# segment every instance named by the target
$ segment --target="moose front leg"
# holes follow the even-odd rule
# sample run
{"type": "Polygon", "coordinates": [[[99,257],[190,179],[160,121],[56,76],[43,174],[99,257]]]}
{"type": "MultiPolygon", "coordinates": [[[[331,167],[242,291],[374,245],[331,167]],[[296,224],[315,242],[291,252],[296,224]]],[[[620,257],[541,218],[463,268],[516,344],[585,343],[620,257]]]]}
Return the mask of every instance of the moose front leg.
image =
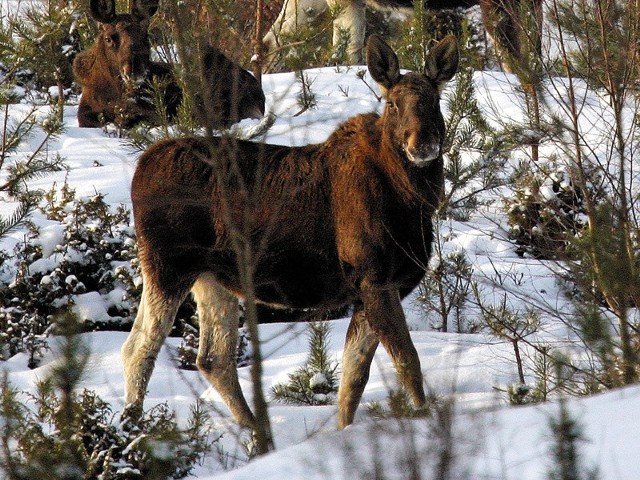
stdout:
{"type": "Polygon", "coordinates": [[[426,401],[423,385],[423,378],[421,370],[419,357],[411,339],[402,307],[398,290],[370,287],[362,289],[362,297],[367,321],[392,359],[400,382],[411,398],[417,409],[423,407],[426,401]]]}
{"type": "Polygon", "coordinates": [[[154,281],[154,277],[143,273],[144,283],[142,296],[137,315],[130,333],[121,350],[125,382],[125,409],[124,416],[139,418],[143,412],[143,403],[151,375],[159,352],[169,334],[179,306],[187,295],[187,291],[176,287],[174,294],[170,296],[158,288],[154,281]]]}

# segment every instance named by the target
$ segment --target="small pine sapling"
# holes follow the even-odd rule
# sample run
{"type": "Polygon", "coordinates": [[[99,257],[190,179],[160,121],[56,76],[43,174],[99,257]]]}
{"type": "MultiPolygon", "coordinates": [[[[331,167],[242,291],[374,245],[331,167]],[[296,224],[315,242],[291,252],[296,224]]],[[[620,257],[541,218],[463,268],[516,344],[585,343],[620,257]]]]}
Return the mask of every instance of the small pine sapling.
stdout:
{"type": "Polygon", "coordinates": [[[444,332],[449,331],[449,323],[453,322],[456,326],[457,333],[468,332],[471,327],[464,317],[464,308],[471,291],[471,284],[473,272],[473,268],[462,249],[444,253],[440,241],[440,237],[436,235],[437,239],[434,243],[435,250],[434,261],[438,263],[431,269],[419,285],[419,293],[416,301],[424,308],[425,312],[437,312],[438,321],[434,328],[444,332]]]}
{"type": "Polygon", "coordinates": [[[519,383],[524,384],[526,383],[524,371],[524,362],[521,345],[523,343],[527,343],[527,337],[535,334],[539,331],[541,322],[539,314],[533,308],[528,308],[523,312],[511,308],[508,302],[506,293],[500,303],[496,305],[487,305],[482,301],[481,294],[477,286],[478,285],[474,285],[474,294],[481,312],[483,321],[492,334],[507,341],[512,345],[514,353],[519,383]]]}
{"type": "MultiPolygon", "coordinates": [[[[0,238],[6,235],[20,226],[24,225],[31,213],[36,209],[41,197],[41,192],[29,190],[26,185],[28,181],[51,173],[60,171],[65,168],[64,159],[58,155],[49,155],[49,145],[62,131],[62,125],[53,114],[38,123],[37,116],[37,108],[33,107],[21,118],[9,122],[9,103],[5,103],[3,114],[4,120],[0,128],[1,135],[0,148],[0,169],[3,173],[3,179],[0,185],[0,194],[6,195],[19,203],[11,215],[6,218],[0,216],[0,238]],[[40,128],[44,134],[42,140],[33,148],[32,152],[23,157],[16,156],[19,146],[36,134],[40,128]]],[[[0,91],[0,105],[5,100],[9,100],[5,91],[0,91]]]]}
{"type": "Polygon", "coordinates": [[[508,397],[510,405],[520,405],[535,404],[547,401],[550,394],[561,386],[562,382],[554,375],[554,368],[555,360],[550,347],[546,345],[537,345],[533,359],[532,374],[536,380],[533,384],[519,383],[510,384],[507,388],[508,397]]]}
{"type": "Polygon", "coordinates": [[[12,23],[14,35],[24,56],[23,67],[31,70],[34,74],[36,86],[45,91],[51,104],[55,106],[59,122],[63,120],[63,107],[65,96],[69,94],[73,82],[72,63],[75,56],[81,49],[81,43],[85,40],[82,33],[88,30],[81,24],[83,20],[78,2],[62,2],[51,0],[43,0],[39,2],[34,2],[21,11],[20,16],[12,23]]]}
{"type": "Polygon", "coordinates": [[[277,401],[293,404],[324,405],[334,403],[338,388],[337,363],[329,359],[328,343],[330,328],[328,322],[311,322],[309,326],[309,354],[305,365],[289,375],[288,383],[275,385],[272,390],[273,397],[277,401]]]}
{"type": "Polygon", "coordinates": [[[582,428],[576,419],[574,419],[569,411],[566,400],[562,399],[559,404],[559,412],[558,417],[549,419],[549,427],[551,432],[553,444],[550,449],[551,456],[553,463],[547,472],[547,480],[597,480],[599,476],[596,468],[585,469],[583,465],[583,459],[579,451],[580,444],[585,442],[584,434],[582,428]]]}
{"type": "Polygon", "coordinates": [[[198,330],[190,324],[186,322],[183,322],[182,330],[183,334],[181,343],[177,348],[177,360],[178,358],[180,368],[186,370],[197,370],[197,366],[196,363],[199,343],[198,338],[198,330]]]}
{"type": "Polygon", "coordinates": [[[477,102],[476,90],[473,79],[474,71],[470,66],[462,66],[456,76],[456,81],[444,96],[449,111],[446,122],[447,126],[443,149],[445,153],[445,178],[448,183],[447,193],[442,201],[440,211],[452,218],[461,221],[467,221],[480,205],[479,194],[502,186],[510,180],[504,175],[506,159],[500,147],[502,133],[489,125],[477,102]]]}
{"type": "Polygon", "coordinates": [[[300,82],[301,88],[299,93],[297,97],[297,102],[301,109],[294,115],[297,116],[309,109],[315,108],[317,104],[315,93],[311,89],[313,82],[309,77],[304,71],[299,71],[296,75],[300,82]]]}

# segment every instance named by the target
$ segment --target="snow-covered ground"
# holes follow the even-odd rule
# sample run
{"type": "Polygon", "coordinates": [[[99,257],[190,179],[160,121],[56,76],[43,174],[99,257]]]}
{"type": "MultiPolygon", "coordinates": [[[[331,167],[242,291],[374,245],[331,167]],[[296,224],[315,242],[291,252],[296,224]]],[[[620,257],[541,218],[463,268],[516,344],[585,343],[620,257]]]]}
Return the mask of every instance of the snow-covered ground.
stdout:
{"type": "MultiPolygon", "coordinates": [[[[211,453],[195,471],[199,479],[301,479],[408,478],[407,465],[416,462],[424,478],[433,478],[443,437],[435,433],[434,420],[372,421],[365,404],[385,400],[395,384],[394,370],[384,349],[379,348],[354,426],[336,432],[336,406],[305,407],[270,403],[270,412],[276,452],[247,464],[243,448],[236,440],[236,428],[220,398],[197,372],[178,370],[175,359],[179,339],[170,338],[161,354],[151,381],[145,407],[165,401],[184,419],[197,398],[205,399],[214,412],[213,427],[224,434],[220,444],[224,454],[211,453]],[[375,478],[375,470],[384,474],[375,478]]],[[[558,401],[527,407],[508,407],[504,390],[518,379],[512,344],[486,334],[439,333],[428,328],[436,317],[428,317],[410,296],[404,304],[429,391],[453,401],[454,478],[485,479],[545,479],[551,464],[551,420],[559,415],[558,401]]],[[[567,307],[552,272],[552,265],[518,256],[506,237],[506,222],[497,191],[488,193],[496,196],[495,205],[480,209],[466,222],[445,221],[439,226],[444,250],[464,249],[486,298],[499,300],[508,291],[513,308],[552,306],[555,312],[567,307]]],[[[354,115],[383,107],[357,73],[365,67],[315,69],[305,72],[318,105],[297,115],[299,82],[290,72],[263,76],[268,109],[278,117],[264,140],[274,143],[297,145],[323,141],[341,121],[354,115]]],[[[50,152],[61,154],[70,170],[33,180],[29,187],[47,190],[66,181],[80,198],[102,192],[109,204],[130,206],[130,183],[138,154],[121,139],[115,138],[98,129],[78,129],[75,104],[65,107],[65,132],[49,146],[50,152]]],[[[640,462],[636,456],[640,446],[640,387],[631,387],[595,396],[566,399],[569,412],[583,428],[584,441],[580,445],[585,467],[597,467],[602,480],[634,480],[640,478],[640,462]]],[[[81,387],[95,391],[117,411],[122,409],[123,385],[119,350],[127,334],[120,332],[97,332],[82,335],[93,353],[81,387]]],[[[259,328],[264,347],[264,387],[269,390],[305,362],[308,344],[305,324],[269,324],[259,328]]],[[[476,73],[474,79],[481,108],[496,125],[509,119],[519,121],[524,117],[514,78],[502,73],[476,73]]],[[[43,378],[56,361],[55,344],[37,369],[29,370],[23,353],[1,363],[15,389],[33,393],[37,380],[43,378]]],[[[543,325],[537,334],[547,343],[568,348],[573,338],[562,323],[542,312],[543,325]]],[[[332,321],[329,350],[333,359],[340,361],[348,319],[332,321]]],[[[97,295],[78,302],[90,313],[104,310],[97,295]]],[[[239,369],[243,388],[250,402],[252,397],[248,366],[239,369]]],[[[9,251],[22,238],[19,230],[1,241],[0,247],[9,251]]],[[[28,110],[28,105],[11,105],[9,117],[16,120],[28,110]]],[[[0,215],[8,215],[15,205],[0,198],[0,215]]],[[[27,154],[38,142],[37,135],[21,146],[21,154],[27,154]]],[[[593,117],[601,111],[594,96],[593,117]]],[[[36,213],[32,219],[44,226],[42,215],[36,213]]],[[[241,126],[246,129],[256,122],[244,121],[241,126]]],[[[41,115],[46,115],[48,107],[41,107],[41,115]]]]}

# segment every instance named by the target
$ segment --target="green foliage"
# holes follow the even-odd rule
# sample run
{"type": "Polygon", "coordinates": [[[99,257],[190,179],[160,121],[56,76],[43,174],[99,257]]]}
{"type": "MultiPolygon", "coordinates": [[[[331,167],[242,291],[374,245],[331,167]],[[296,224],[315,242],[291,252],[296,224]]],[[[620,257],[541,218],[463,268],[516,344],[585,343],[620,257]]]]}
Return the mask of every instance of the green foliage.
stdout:
{"type": "Polygon", "coordinates": [[[535,381],[533,384],[515,383],[507,387],[508,400],[511,405],[520,405],[535,404],[547,401],[550,394],[555,391],[564,388],[566,381],[562,376],[557,374],[563,370],[558,364],[563,360],[553,355],[553,351],[546,345],[536,345],[533,357],[531,361],[533,365],[531,373],[534,377],[535,381]]]}
{"type": "MultiPolygon", "coordinates": [[[[509,341],[519,341],[537,332],[540,327],[540,319],[537,311],[531,308],[526,308],[524,312],[514,309],[508,305],[507,295],[496,305],[485,305],[480,303],[481,310],[483,315],[483,321],[493,334],[509,341]]],[[[475,295],[478,299],[480,295],[475,295]]]]}
{"type": "Polygon", "coordinates": [[[424,68],[427,51],[437,42],[449,34],[454,34],[458,40],[462,69],[469,68],[480,68],[483,63],[481,52],[483,48],[482,41],[477,25],[471,23],[462,10],[445,10],[438,12],[428,11],[428,4],[416,0],[414,4],[413,14],[409,21],[404,22],[397,39],[392,40],[391,43],[398,55],[402,66],[415,71],[420,71],[424,68]]]}
{"type": "MultiPolygon", "coordinates": [[[[180,344],[177,348],[177,360],[181,369],[188,370],[197,370],[197,366],[196,362],[199,346],[199,332],[197,326],[197,316],[193,310],[193,314],[189,323],[181,318],[181,313],[179,312],[176,322],[180,324],[179,328],[182,332],[182,340],[180,344]]],[[[240,328],[238,334],[238,341],[236,361],[238,367],[246,366],[250,364],[252,355],[249,345],[249,336],[246,328],[240,328]]],[[[190,308],[186,308],[184,304],[182,310],[187,313],[190,308]]]]}
{"type": "Polygon", "coordinates": [[[280,34],[278,40],[282,50],[277,53],[281,63],[281,68],[286,71],[292,71],[299,72],[308,68],[344,63],[346,52],[347,35],[343,36],[336,50],[332,45],[332,20],[338,12],[331,12],[327,15],[321,15],[312,10],[308,10],[304,13],[308,16],[308,22],[300,22],[295,32],[291,34],[280,34]]]}
{"type": "MultiPolygon", "coordinates": [[[[571,3],[558,0],[553,18],[558,28],[574,36],[580,47],[561,57],[565,75],[573,82],[576,75],[586,78],[590,87],[603,92],[602,125],[610,133],[596,151],[591,151],[587,139],[589,127],[582,128],[574,112],[582,110],[576,99],[575,89],[569,91],[571,102],[569,111],[573,114],[569,130],[574,141],[573,149],[582,173],[583,165],[592,163],[600,174],[603,198],[589,203],[587,228],[576,244],[576,259],[570,267],[576,274],[581,296],[611,314],[617,320],[615,342],[620,353],[612,364],[619,364],[620,378],[624,384],[636,383],[640,377],[638,346],[638,324],[635,311],[640,305],[640,276],[638,269],[637,237],[639,233],[634,150],[640,135],[637,123],[629,121],[632,115],[637,116],[640,98],[637,94],[637,82],[640,71],[640,58],[636,39],[640,30],[640,17],[637,5],[633,2],[601,2],[593,6],[589,2],[580,1],[571,3]]],[[[580,183],[585,190],[586,180],[580,183]]]]}
{"type": "MultiPolygon", "coordinates": [[[[180,2],[160,2],[160,9],[153,19],[150,30],[152,43],[157,43],[165,58],[173,58],[173,53],[169,51],[175,46],[177,37],[183,35],[187,45],[193,46],[201,44],[202,39],[216,46],[241,65],[248,66],[253,53],[255,30],[255,9],[256,5],[254,0],[184,0],[180,2]]],[[[263,4],[263,28],[271,24],[280,11],[281,3],[275,0],[265,0],[263,4]]]]}
{"type": "Polygon", "coordinates": [[[519,383],[525,385],[524,361],[521,349],[521,343],[526,342],[527,337],[535,334],[539,331],[541,323],[539,313],[535,308],[527,307],[522,311],[515,309],[510,305],[506,293],[498,304],[485,304],[481,294],[477,285],[473,286],[475,296],[482,315],[482,321],[492,334],[510,343],[513,348],[519,383]]]}
{"type": "Polygon", "coordinates": [[[542,166],[538,168],[531,168],[531,164],[527,161],[513,175],[515,187],[513,195],[504,199],[509,227],[509,236],[517,245],[517,253],[522,256],[527,254],[540,259],[556,259],[566,257],[565,251],[574,236],[584,229],[586,214],[582,191],[572,182],[568,173],[557,169],[556,165],[542,166]]]}
{"type": "Polygon", "coordinates": [[[206,425],[209,419],[197,404],[193,409],[186,428],[179,428],[173,414],[164,403],[144,413],[139,421],[120,423],[109,405],[92,392],[85,389],[79,395],[76,390],[89,358],[89,352],[77,334],[78,320],[68,315],[59,317],[56,324],[62,357],[49,376],[38,385],[38,391],[24,402],[21,394],[12,388],[5,376],[2,386],[0,415],[2,419],[0,466],[7,476],[7,480],[33,480],[110,479],[115,480],[184,478],[190,474],[194,465],[210,448],[214,441],[206,425]]]}
{"type": "Polygon", "coordinates": [[[549,425],[553,440],[553,444],[551,448],[551,452],[553,463],[547,473],[547,480],[596,480],[599,476],[596,469],[585,469],[582,465],[582,460],[579,450],[579,445],[585,441],[582,430],[578,422],[572,417],[564,400],[559,403],[559,414],[557,418],[550,418],[549,425]]]}
{"type": "Polygon", "coordinates": [[[602,293],[592,290],[594,285],[606,285],[608,300],[616,303],[611,308],[627,305],[636,306],[637,296],[640,292],[640,279],[637,275],[640,267],[640,246],[637,241],[640,229],[637,225],[632,226],[631,239],[628,238],[623,224],[626,220],[621,217],[622,212],[607,200],[603,200],[594,210],[589,229],[585,229],[572,245],[574,248],[572,252],[577,261],[571,264],[574,277],[582,288],[584,298],[590,298],[599,301],[603,300],[602,293]]]}
{"type": "Polygon", "coordinates": [[[459,69],[451,90],[445,97],[448,113],[446,121],[446,135],[443,145],[443,151],[445,155],[445,178],[448,183],[446,195],[442,203],[442,208],[448,216],[463,221],[468,220],[471,215],[479,206],[478,194],[503,185],[506,181],[504,174],[506,157],[502,155],[502,133],[489,126],[477,103],[472,69],[464,66],[459,69]]]}
{"type": "Polygon", "coordinates": [[[337,364],[329,358],[327,345],[330,328],[328,322],[313,322],[308,325],[310,329],[309,338],[309,354],[306,364],[290,374],[288,383],[275,385],[271,391],[275,400],[293,404],[324,405],[334,403],[338,388],[337,364]]]}
{"type": "Polygon", "coordinates": [[[629,329],[637,334],[639,325],[636,317],[631,313],[640,303],[640,280],[638,273],[640,266],[640,255],[637,242],[639,229],[634,225],[630,237],[625,233],[619,211],[605,200],[593,210],[589,227],[571,243],[571,256],[565,284],[571,288],[569,293],[573,303],[575,312],[573,326],[593,355],[597,362],[594,375],[598,385],[611,388],[629,383],[630,378],[640,378],[640,365],[636,349],[637,339],[632,346],[623,329],[629,329]],[[617,319],[620,324],[617,332],[612,318],[617,319]],[[623,350],[626,343],[629,350],[623,350]]]}
{"type": "Polygon", "coordinates": [[[460,250],[452,251],[445,254],[442,250],[441,245],[437,243],[435,250],[437,264],[431,268],[420,284],[417,300],[426,312],[438,312],[440,323],[434,327],[442,331],[449,331],[449,323],[453,322],[456,326],[457,332],[462,333],[470,327],[465,321],[463,313],[466,302],[471,291],[471,285],[473,269],[464,252],[460,250]]]}
{"type": "MultiPolygon", "coordinates": [[[[167,139],[178,138],[197,135],[202,132],[197,124],[193,109],[192,98],[187,94],[182,95],[175,118],[168,118],[167,113],[167,107],[165,101],[165,94],[170,79],[162,80],[154,78],[149,83],[148,88],[141,89],[135,94],[140,96],[135,101],[139,103],[144,102],[154,108],[153,125],[145,121],[138,122],[130,128],[126,129],[116,127],[117,135],[125,138],[126,143],[133,149],[141,152],[156,142],[167,139]]],[[[176,65],[173,71],[178,83],[182,82],[176,65]]]]}
{"type": "Polygon", "coordinates": [[[23,67],[25,60],[23,50],[14,37],[14,26],[18,21],[11,12],[6,10],[7,6],[3,3],[0,8],[0,105],[12,103],[16,103],[24,94],[15,89],[15,83],[17,79],[30,81],[33,73],[23,67]]]}
{"type": "Polygon", "coordinates": [[[5,58],[18,67],[20,71],[31,72],[34,76],[34,87],[45,89],[55,85],[58,89],[57,95],[62,98],[65,89],[71,87],[73,76],[71,65],[74,57],[88,41],[87,34],[91,30],[87,28],[86,16],[82,14],[85,8],[84,3],[73,0],[41,0],[29,4],[22,8],[19,16],[8,15],[7,24],[12,34],[11,42],[6,46],[11,56],[5,58]]]}
{"type": "Polygon", "coordinates": [[[415,408],[407,392],[403,389],[394,390],[390,389],[388,393],[386,406],[380,402],[372,402],[367,405],[368,412],[372,417],[381,419],[392,418],[417,418],[429,416],[442,405],[442,399],[434,394],[427,395],[425,406],[419,409],[415,408]]]}
{"type": "Polygon", "coordinates": [[[296,76],[300,83],[300,91],[297,97],[298,104],[301,108],[300,113],[308,109],[316,107],[316,97],[311,88],[313,83],[307,75],[302,71],[296,73],[296,76]]]}
{"type": "MultiPolygon", "coordinates": [[[[6,103],[4,110],[4,120],[1,127],[2,135],[0,146],[0,168],[5,174],[0,185],[0,194],[4,193],[19,204],[8,218],[0,217],[0,237],[4,236],[25,223],[27,218],[37,205],[41,196],[41,192],[28,190],[27,185],[28,181],[40,178],[50,173],[65,169],[64,160],[58,155],[49,155],[48,150],[49,143],[63,131],[57,115],[53,112],[43,120],[39,122],[37,118],[37,107],[32,107],[21,119],[14,121],[9,120],[9,105],[6,103]],[[41,141],[33,148],[32,152],[22,157],[17,155],[19,146],[36,134],[39,127],[45,132],[41,141]]],[[[11,88],[11,82],[4,87],[11,88]]]]}
{"type": "MultiPolygon", "coordinates": [[[[50,156],[48,152],[49,144],[62,130],[58,115],[53,112],[42,121],[37,120],[37,108],[33,107],[18,121],[9,121],[9,107],[8,102],[4,110],[3,134],[0,146],[0,169],[4,173],[3,182],[0,186],[0,193],[17,202],[15,209],[7,218],[0,217],[0,238],[21,227],[28,227],[29,235],[35,231],[35,227],[27,219],[35,211],[42,197],[42,192],[27,189],[27,182],[64,168],[63,159],[58,155],[50,156]],[[20,145],[36,134],[39,127],[44,134],[42,139],[27,156],[21,158],[17,153],[20,145]]],[[[29,367],[35,367],[47,346],[46,333],[49,327],[49,322],[43,313],[33,309],[24,310],[17,304],[22,302],[29,303],[29,299],[20,296],[22,292],[18,289],[14,291],[13,272],[22,267],[22,273],[27,273],[27,265],[17,266],[16,256],[21,256],[27,262],[35,261],[41,253],[40,247],[26,242],[17,247],[21,250],[13,255],[0,250],[0,352],[0,358],[7,358],[18,352],[27,352],[29,367]]],[[[0,86],[6,92],[13,88],[13,79],[9,76],[9,80],[0,86]]],[[[53,300],[46,292],[41,301],[46,302],[53,300]]]]}
{"type": "Polygon", "coordinates": [[[183,337],[181,342],[177,349],[177,353],[180,367],[185,370],[196,370],[197,368],[196,362],[199,344],[198,334],[198,330],[186,322],[183,328],[183,337]]]}
{"type": "Polygon", "coordinates": [[[640,7],[634,2],[600,2],[593,4],[586,0],[558,1],[553,4],[558,9],[552,12],[552,18],[566,34],[576,39],[584,48],[572,49],[569,55],[572,72],[575,76],[585,78],[596,88],[604,88],[610,93],[630,87],[640,78],[640,62],[638,58],[637,34],[640,29],[640,7]]]}
{"type": "Polygon", "coordinates": [[[58,193],[55,188],[44,196],[44,205],[40,208],[46,218],[60,226],[60,237],[53,251],[44,250],[38,228],[31,224],[24,241],[16,246],[11,260],[6,256],[2,265],[8,275],[0,279],[0,314],[2,354],[6,358],[22,351],[30,352],[30,366],[36,366],[38,354],[50,325],[52,316],[72,306],[77,295],[93,292],[100,294],[108,307],[107,318],[86,318],[85,329],[112,327],[121,328],[132,321],[133,305],[137,305],[141,293],[139,275],[136,269],[136,244],[133,229],[130,225],[130,212],[122,207],[112,210],[100,193],[86,200],[75,199],[75,192],[64,185],[58,193]]]}

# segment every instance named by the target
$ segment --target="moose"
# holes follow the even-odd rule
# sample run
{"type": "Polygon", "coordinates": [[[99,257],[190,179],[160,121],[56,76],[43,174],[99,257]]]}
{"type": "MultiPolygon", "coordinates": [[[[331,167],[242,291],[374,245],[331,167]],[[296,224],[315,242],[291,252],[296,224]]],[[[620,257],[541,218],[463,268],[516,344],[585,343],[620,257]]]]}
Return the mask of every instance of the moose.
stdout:
{"type": "MultiPolygon", "coordinates": [[[[414,0],[284,0],[283,6],[278,16],[263,39],[267,51],[273,53],[280,44],[281,35],[294,35],[299,26],[307,23],[314,17],[321,14],[329,8],[338,12],[333,24],[333,44],[338,45],[342,36],[347,32],[349,60],[353,63],[361,63],[365,34],[365,11],[367,7],[409,10],[414,7],[414,0]]],[[[527,23],[522,15],[532,13],[534,22],[530,22],[535,31],[541,29],[542,9],[542,0],[424,0],[425,6],[431,11],[435,12],[460,8],[465,9],[479,5],[485,29],[494,40],[499,54],[500,62],[504,70],[511,70],[509,62],[504,59],[523,60],[529,35],[539,50],[537,32],[526,30],[527,23]]]]}
{"type": "MultiPolygon", "coordinates": [[[[158,7],[158,0],[136,0],[132,2],[131,12],[127,14],[116,14],[115,0],[90,0],[90,14],[99,26],[99,35],[91,48],[77,55],[73,64],[74,77],[83,90],[78,110],[78,123],[80,127],[100,127],[111,121],[124,128],[129,128],[140,121],[158,124],[157,106],[154,100],[153,85],[159,87],[168,119],[174,118],[184,94],[175,78],[170,64],[151,60],[151,48],[148,33],[149,24],[158,7]]],[[[265,97],[258,81],[249,73],[212,46],[207,46],[202,54],[203,70],[203,83],[207,88],[206,95],[199,95],[196,101],[201,102],[203,96],[216,103],[216,114],[211,126],[215,128],[225,128],[243,118],[262,118],[265,110],[265,97]]]]}
{"type": "Polygon", "coordinates": [[[433,237],[432,216],[440,201],[444,186],[442,153],[445,125],[439,102],[443,88],[457,71],[460,56],[455,38],[449,35],[429,51],[423,72],[401,73],[397,56],[381,37],[372,34],[368,41],[367,56],[368,70],[387,101],[382,114],[371,113],[355,116],[343,123],[322,143],[296,147],[244,141],[224,136],[165,140],[152,145],[140,157],[132,180],[131,193],[144,290],[133,327],[122,348],[126,411],[141,412],[145,392],[159,351],[172,326],[178,308],[190,291],[195,298],[201,326],[197,367],[221,396],[240,426],[255,427],[255,418],[240,389],[235,360],[239,311],[238,300],[249,294],[238,264],[237,238],[243,237],[254,250],[252,293],[260,303],[296,308],[321,309],[351,304],[353,308],[345,343],[338,403],[338,428],[351,424],[369,376],[373,355],[380,341],[392,358],[399,380],[418,408],[426,403],[420,361],[409,334],[401,302],[425,276],[433,237]]]}

